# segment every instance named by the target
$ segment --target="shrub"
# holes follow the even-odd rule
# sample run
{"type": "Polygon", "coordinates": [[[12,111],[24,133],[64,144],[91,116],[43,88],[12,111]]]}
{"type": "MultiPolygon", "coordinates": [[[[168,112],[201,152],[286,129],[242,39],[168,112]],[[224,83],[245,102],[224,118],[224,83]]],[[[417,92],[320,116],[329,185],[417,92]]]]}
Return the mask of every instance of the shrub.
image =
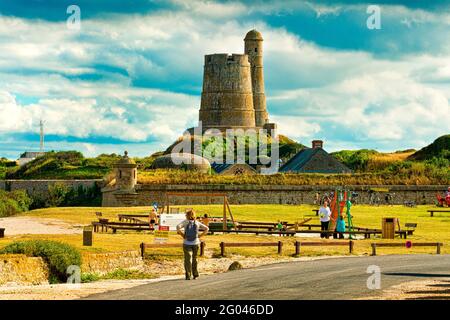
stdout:
{"type": "Polygon", "coordinates": [[[16,190],[12,192],[7,192],[0,189],[0,217],[5,217],[10,216],[26,211],[28,211],[32,203],[32,199],[28,196],[26,192],[22,190],[16,190]]]}
{"type": "Polygon", "coordinates": [[[23,254],[34,257],[41,257],[48,265],[50,273],[49,283],[66,282],[67,280],[67,276],[66,272],[68,267],[72,265],[81,266],[81,254],[73,247],[67,244],[59,242],[47,240],[29,240],[27,241],[20,241],[14,242],[8,245],[1,250],[0,249],[0,254],[23,254]]]}
{"type": "Polygon", "coordinates": [[[60,183],[56,183],[48,186],[48,197],[46,202],[46,206],[49,207],[55,207],[59,206],[64,203],[65,200],[69,192],[69,188],[64,184],[60,183]]]}

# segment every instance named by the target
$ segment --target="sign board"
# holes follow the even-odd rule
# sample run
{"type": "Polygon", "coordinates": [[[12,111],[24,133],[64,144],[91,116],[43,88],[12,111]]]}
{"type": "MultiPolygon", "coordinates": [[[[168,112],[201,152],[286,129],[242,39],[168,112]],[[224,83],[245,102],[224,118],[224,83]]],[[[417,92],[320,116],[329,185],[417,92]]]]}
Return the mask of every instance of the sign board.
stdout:
{"type": "Polygon", "coordinates": [[[154,242],[157,243],[165,243],[168,241],[169,235],[169,226],[162,226],[160,225],[158,229],[158,230],[155,231],[154,236],[155,234],[154,242]]]}
{"type": "Polygon", "coordinates": [[[168,226],[170,231],[176,231],[176,226],[180,223],[186,219],[185,214],[162,214],[160,215],[159,224],[162,226],[168,226]]]}

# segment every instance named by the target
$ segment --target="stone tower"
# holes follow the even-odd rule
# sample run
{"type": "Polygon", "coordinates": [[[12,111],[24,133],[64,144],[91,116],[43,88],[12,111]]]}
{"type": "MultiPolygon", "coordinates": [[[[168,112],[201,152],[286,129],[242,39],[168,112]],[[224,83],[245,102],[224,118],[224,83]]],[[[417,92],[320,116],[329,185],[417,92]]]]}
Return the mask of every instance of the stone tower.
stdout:
{"type": "Polygon", "coordinates": [[[255,111],[255,122],[257,127],[263,127],[268,121],[268,114],[266,108],[266,100],[264,86],[263,63],[263,39],[261,33],[253,29],[247,33],[244,39],[245,47],[245,54],[247,54],[251,67],[252,88],[253,98],[253,103],[255,111]]]}
{"type": "Polygon", "coordinates": [[[128,157],[128,153],[129,152],[125,151],[124,156],[114,165],[115,173],[116,185],[116,189],[122,191],[134,191],[135,187],[137,183],[137,165],[133,160],[128,157]]]}
{"type": "Polygon", "coordinates": [[[212,128],[216,128],[223,132],[227,129],[259,129],[263,128],[268,130],[276,129],[276,124],[269,122],[266,104],[263,70],[263,39],[261,33],[255,30],[251,30],[246,35],[244,40],[245,46],[245,54],[213,54],[205,56],[203,86],[199,116],[203,131],[212,128]]]}
{"type": "Polygon", "coordinates": [[[203,87],[199,119],[202,123],[203,129],[214,128],[224,131],[229,128],[255,128],[255,111],[253,103],[251,68],[247,55],[239,54],[213,54],[205,56],[203,87]]]}

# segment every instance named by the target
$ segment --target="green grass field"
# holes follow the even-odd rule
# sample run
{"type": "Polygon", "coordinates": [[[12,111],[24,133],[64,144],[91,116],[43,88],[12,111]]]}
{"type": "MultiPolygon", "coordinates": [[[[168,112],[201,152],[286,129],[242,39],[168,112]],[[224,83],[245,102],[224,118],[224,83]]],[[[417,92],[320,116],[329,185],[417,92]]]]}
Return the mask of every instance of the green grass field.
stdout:
{"type": "MultiPolygon", "coordinates": [[[[403,228],[405,223],[409,222],[418,224],[415,234],[407,238],[413,242],[417,241],[444,242],[442,253],[450,253],[450,215],[436,213],[434,217],[430,217],[426,210],[436,207],[432,206],[419,206],[415,208],[409,208],[402,206],[381,206],[377,207],[362,205],[357,205],[352,207],[353,222],[355,226],[381,229],[381,217],[398,217],[403,228]]],[[[95,233],[93,247],[82,247],[82,235],[29,235],[13,236],[0,239],[0,247],[15,240],[34,239],[46,239],[62,241],[76,246],[83,252],[106,252],[132,250],[138,250],[140,242],[153,242],[153,236],[148,232],[133,232],[119,231],[115,234],[109,233],[95,233]]],[[[281,220],[291,222],[300,221],[304,218],[312,217],[311,223],[319,223],[318,217],[310,210],[316,207],[308,205],[231,205],[232,212],[236,220],[249,221],[276,221],[281,220]]],[[[104,217],[113,220],[117,220],[117,213],[149,213],[149,207],[118,208],[87,208],[75,207],[73,208],[55,208],[34,210],[23,214],[23,216],[60,219],[76,225],[87,225],[96,220],[95,211],[101,211],[104,217]]],[[[213,256],[217,256],[220,251],[218,246],[221,241],[233,242],[284,241],[283,256],[291,256],[294,252],[293,242],[300,239],[313,241],[318,240],[318,236],[313,238],[285,237],[273,236],[232,234],[220,235],[216,234],[206,236],[207,250],[213,250],[213,256]]],[[[309,256],[332,255],[348,255],[347,247],[329,247],[308,247],[302,248],[302,255],[309,256]]],[[[277,256],[275,247],[263,248],[233,248],[227,249],[227,253],[233,253],[248,256],[277,256]]],[[[211,216],[222,216],[222,205],[194,205],[192,206],[179,206],[182,210],[188,207],[194,208],[199,216],[207,213],[211,216]]],[[[377,250],[377,254],[410,253],[435,253],[435,248],[416,248],[411,249],[399,248],[382,248],[377,250]]],[[[378,241],[387,241],[378,238],[367,240],[356,240],[354,255],[371,254],[370,242],[378,241]]],[[[180,249],[158,249],[148,258],[159,259],[177,258],[181,256],[180,249]]],[[[170,242],[180,242],[181,238],[174,233],[170,237],[170,242]]],[[[397,238],[389,241],[405,242],[405,240],[397,238]]]]}

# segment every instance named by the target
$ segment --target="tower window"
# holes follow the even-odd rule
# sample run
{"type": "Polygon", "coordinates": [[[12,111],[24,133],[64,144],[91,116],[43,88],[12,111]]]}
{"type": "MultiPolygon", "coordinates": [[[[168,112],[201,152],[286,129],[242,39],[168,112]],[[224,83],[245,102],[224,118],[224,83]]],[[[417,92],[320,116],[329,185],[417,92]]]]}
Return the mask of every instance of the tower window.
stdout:
{"type": "Polygon", "coordinates": [[[123,171],[119,170],[119,178],[122,178],[122,172],[123,171]]]}
{"type": "Polygon", "coordinates": [[[257,52],[258,52],[257,48],[255,48],[254,51],[257,52]]]}

